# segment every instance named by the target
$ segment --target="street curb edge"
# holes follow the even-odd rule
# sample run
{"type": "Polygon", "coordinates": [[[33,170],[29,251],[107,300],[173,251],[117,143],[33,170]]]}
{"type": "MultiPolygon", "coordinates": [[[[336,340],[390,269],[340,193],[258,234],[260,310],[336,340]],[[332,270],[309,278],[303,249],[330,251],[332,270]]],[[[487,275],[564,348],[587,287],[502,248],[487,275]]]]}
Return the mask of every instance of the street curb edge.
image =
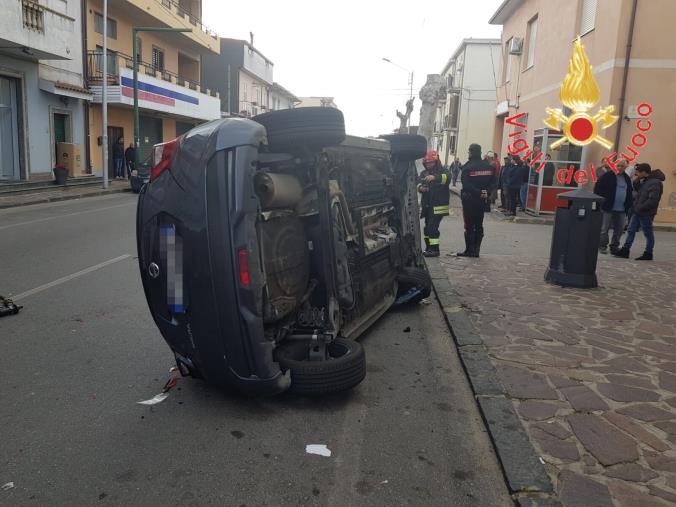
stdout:
{"type": "MultiPolygon", "coordinates": [[[[426,259],[437,301],[441,309],[449,331],[454,340],[463,368],[468,379],[497,456],[510,491],[513,495],[532,494],[552,495],[553,487],[550,479],[517,415],[513,404],[506,394],[481,338],[478,334],[458,297],[452,290],[449,280],[438,259],[426,259]]],[[[557,499],[549,498],[538,498],[552,503],[546,505],[558,505],[557,499]]],[[[518,500],[528,502],[528,496],[518,500]]]]}
{"type": "Polygon", "coordinates": [[[43,204],[52,202],[56,202],[80,199],[92,197],[98,197],[103,195],[123,193],[131,192],[131,188],[125,188],[121,189],[102,190],[97,192],[92,192],[84,194],[77,194],[62,196],[48,198],[44,198],[29,202],[22,202],[10,204],[0,204],[0,209],[7,209],[38,204],[43,204]]]}

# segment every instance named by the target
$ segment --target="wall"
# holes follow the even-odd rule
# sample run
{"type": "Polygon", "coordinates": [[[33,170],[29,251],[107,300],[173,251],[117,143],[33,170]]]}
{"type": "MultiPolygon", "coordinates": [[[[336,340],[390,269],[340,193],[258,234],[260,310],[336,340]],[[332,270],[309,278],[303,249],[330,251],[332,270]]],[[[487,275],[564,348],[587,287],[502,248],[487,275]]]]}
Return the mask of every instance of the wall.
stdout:
{"type": "Polygon", "coordinates": [[[201,80],[204,86],[219,92],[222,112],[228,112],[237,113],[239,105],[239,70],[243,64],[243,53],[242,51],[243,41],[228,39],[221,39],[220,55],[208,54],[202,55],[201,70],[201,80]],[[228,84],[228,65],[230,68],[230,81],[228,84]]]}
{"type": "Polygon", "coordinates": [[[273,83],[273,64],[254,49],[252,47],[245,43],[242,48],[243,54],[243,68],[252,73],[267,83],[273,83]]]}
{"type": "Polygon", "coordinates": [[[80,170],[84,170],[84,144],[85,140],[84,121],[84,107],[82,101],[75,99],[69,98],[67,107],[57,96],[39,89],[38,63],[32,61],[18,60],[0,55],[0,75],[5,75],[22,78],[22,93],[23,105],[22,117],[24,140],[23,159],[24,177],[32,175],[51,174],[53,150],[50,129],[50,107],[58,109],[70,109],[73,142],[81,145],[83,164],[80,170]]]}
{"type": "Polygon", "coordinates": [[[461,100],[459,112],[458,139],[456,153],[459,158],[464,161],[467,156],[469,145],[473,143],[480,144],[484,153],[495,150],[493,143],[493,138],[496,96],[496,78],[499,66],[500,50],[500,44],[468,44],[465,51],[462,84],[461,100]]]}
{"type": "MultiPolygon", "coordinates": [[[[102,135],[102,109],[100,104],[92,104],[90,108],[89,120],[90,136],[90,152],[92,173],[101,176],[102,158],[102,146],[99,146],[97,142],[98,137],[102,135]]],[[[108,106],[108,125],[111,127],[119,127],[123,128],[123,134],[125,142],[125,148],[133,139],[134,122],[132,110],[125,108],[108,106]]]]}
{"type": "Polygon", "coordinates": [[[238,113],[246,113],[252,115],[258,114],[264,112],[268,109],[263,109],[262,106],[268,107],[268,88],[267,84],[259,79],[254,77],[246,72],[240,70],[239,75],[239,106],[238,113]],[[258,105],[252,105],[254,101],[258,105]]]}
{"type": "MultiPolygon", "coordinates": [[[[676,16],[676,4],[670,0],[639,1],[624,111],[618,112],[631,5],[629,0],[618,5],[617,0],[599,0],[594,30],[581,37],[601,91],[599,103],[592,111],[609,104],[615,105],[615,114],[625,116],[630,106],[646,101],[654,105],[653,124],[648,143],[641,151],[639,160],[662,169],[667,178],[657,221],[676,222],[676,178],[668,149],[676,126],[676,106],[672,97],[676,79],[676,34],[670,24],[676,16]]],[[[497,101],[509,100],[510,104],[519,105],[518,112],[528,113],[528,129],[527,140],[532,144],[534,128],[544,128],[545,107],[560,107],[559,88],[568,68],[568,63],[572,53],[572,42],[579,29],[578,2],[549,2],[545,0],[527,0],[503,27],[503,44],[513,35],[525,38],[528,20],[538,13],[538,34],[535,55],[535,66],[524,70],[520,59],[526,59],[527,43],[522,57],[512,56],[511,82],[499,87],[497,101]]],[[[598,164],[609,152],[596,143],[585,148],[583,159],[598,164]]],[[[635,132],[635,121],[621,120],[623,124],[618,151],[623,151],[635,132]]],[[[601,132],[607,139],[614,141],[618,126],[614,126],[601,132]]],[[[504,128],[501,154],[506,152],[507,136],[513,129],[504,128]]],[[[516,113],[518,109],[511,107],[508,114],[516,113]]]]}
{"type": "Polygon", "coordinates": [[[72,31],[68,33],[66,40],[51,40],[52,43],[61,47],[66,47],[69,60],[44,60],[40,62],[40,78],[56,82],[58,81],[80,87],[84,87],[83,74],[82,25],[81,1],[47,0],[42,0],[41,3],[74,19],[73,27],[72,31]]]}

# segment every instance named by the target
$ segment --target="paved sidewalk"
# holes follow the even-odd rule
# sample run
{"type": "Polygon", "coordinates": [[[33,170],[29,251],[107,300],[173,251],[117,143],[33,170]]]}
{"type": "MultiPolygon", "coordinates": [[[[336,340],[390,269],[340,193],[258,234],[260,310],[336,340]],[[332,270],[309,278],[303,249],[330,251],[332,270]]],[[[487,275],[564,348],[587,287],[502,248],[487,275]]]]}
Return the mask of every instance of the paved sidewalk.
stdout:
{"type": "MultiPolygon", "coordinates": [[[[501,383],[535,449],[543,461],[561,501],[566,505],[603,506],[664,506],[676,504],[676,258],[669,232],[658,237],[658,249],[662,246],[660,261],[643,263],[600,256],[598,270],[600,288],[592,290],[565,289],[545,283],[543,277],[547,262],[551,227],[505,223],[489,218],[486,225],[488,253],[475,260],[442,255],[440,262],[473,330],[480,338],[501,383]],[[494,242],[495,236],[502,239],[505,256],[496,254],[501,245],[494,242]]],[[[450,217],[442,228],[442,245],[453,243],[459,232],[459,219],[450,217]]]]}
{"type": "Polygon", "coordinates": [[[30,193],[31,192],[7,195],[0,195],[0,209],[35,204],[68,200],[125,192],[131,192],[129,181],[117,181],[113,180],[109,182],[109,189],[103,189],[101,185],[91,186],[73,186],[55,187],[54,190],[46,190],[30,193]]]}

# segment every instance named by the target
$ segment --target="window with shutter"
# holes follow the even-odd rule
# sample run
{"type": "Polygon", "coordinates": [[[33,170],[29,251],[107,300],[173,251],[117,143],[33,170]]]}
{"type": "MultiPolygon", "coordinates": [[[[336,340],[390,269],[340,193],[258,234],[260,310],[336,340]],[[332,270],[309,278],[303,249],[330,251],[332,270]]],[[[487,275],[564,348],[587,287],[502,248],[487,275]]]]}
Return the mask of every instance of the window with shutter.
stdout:
{"type": "Polygon", "coordinates": [[[582,0],[581,4],[580,21],[580,29],[579,31],[580,35],[584,35],[595,29],[595,20],[597,8],[598,0],[582,0]]]}
{"type": "Polygon", "coordinates": [[[510,82],[511,78],[511,56],[509,51],[511,44],[513,38],[511,38],[505,43],[504,62],[504,83],[510,82]]]}
{"type": "Polygon", "coordinates": [[[152,54],[152,62],[153,68],[157,71],[164,71],[164,51],[158,48],[153,47],[152,54]]]}

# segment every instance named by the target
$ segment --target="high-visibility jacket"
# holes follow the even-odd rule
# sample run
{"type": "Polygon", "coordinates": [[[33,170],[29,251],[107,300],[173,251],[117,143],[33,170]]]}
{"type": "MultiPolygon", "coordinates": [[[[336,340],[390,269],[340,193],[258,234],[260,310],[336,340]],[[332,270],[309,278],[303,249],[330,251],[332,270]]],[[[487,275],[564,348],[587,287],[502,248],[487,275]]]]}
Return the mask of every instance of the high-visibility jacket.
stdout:
{"type": "Polygon", "coordinates": [[[446,170],[438,163],[437,166],[430,170],[425,169],[419,176],[418,190],[422,193],[421,207],[423,216],[427,216],[430,212],[435,215],[449,215],[450,192],[449,187],[451,180],[450,171],[446,170]],[[429,175],[432,175],[436,178],[431,182],[425,182],[424,178],[429,175]],[[422,191],[423,187],[427,187],[427,193],[422,191]]]}

